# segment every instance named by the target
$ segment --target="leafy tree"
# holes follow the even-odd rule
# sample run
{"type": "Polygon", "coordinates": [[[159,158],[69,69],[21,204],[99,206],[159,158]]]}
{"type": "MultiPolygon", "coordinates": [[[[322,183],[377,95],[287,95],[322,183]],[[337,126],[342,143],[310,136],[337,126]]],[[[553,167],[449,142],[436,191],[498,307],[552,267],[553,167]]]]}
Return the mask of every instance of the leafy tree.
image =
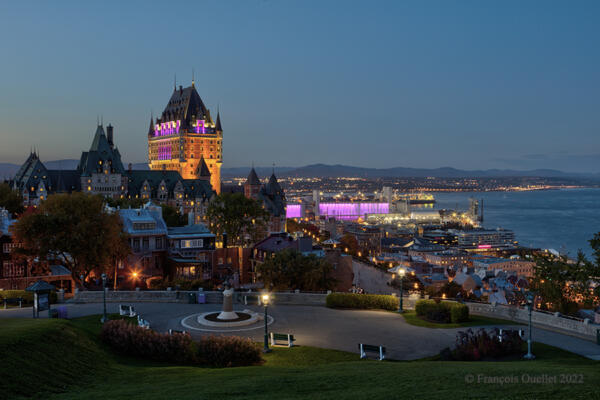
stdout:
{"type": "MultiPolygon", "coordinates": [[[[543,307],[566,314],[572,313],[577,310],[577,303],[584,303],[591,304],[593,300],[597,299],[598,293],[593,293],[590,289],[592,282],[600,280],[600,270],[598,266],[588,260],[580,250],[575,261],[570,260],[565,256],[543,255],[536,255],[536,264],[534,268],[534,274],[530,284],[532,290],[541,298],[543,307]]],[[[597,234],[590,242],[596,256],[600,253],[600,242],[597,234]]]]}
{"type": "Polygon", "coordinates": [[[122,223],[118,214],[110,214],[105,211],[103,197],[80,193],[58,194],[50,196],[40,206],[36,212],[23,215],[12,227],[15,239],[22,246],[15,251],[23,256],[45,260],[58,260],[70,270],[74,280],[79,282],[81,274],[86,278],[92,271],[96,274],[112,271],[117,260],[125,258],[130,252],[126,234],[122,231],[122,223]]]}
{"type": "Polygon", "coordinates": [[[19,192],[14,190],[6,183],[0,183],[0,207],[4,208],[9,212],[14,215],[22,213],[24,209],[23,204],[23,198],[19,192]]]}
{"type": "Polygon", "coordinates": [[[314,255],[305,256],[293,249],[288,249],[277,253],[271,258],[266,259],[262,264],[257,265],[256,271],[260,279],[269,290],[286,290],[288,289],[310,291],[318,291],[331,289],[336,281],[329,276],[334,267],[323,258],[319,258],[314,255]]]}
{"type": "Polygon", "coordinates": [[[227,235],[227,242],[229,246],[243,246],[257,241],[260,236],[265,233],[266,221],[269,215],[258,201],[246,197],[240,193],[221,193],[208,205],[207,214],[211,231],[221,238],[225,232],[227,235]]]}
{"type": "Polygon", "coordinates": [[[345,252],[348,248],[347,253],[354,255],[356,255],[357,254],[359,249],[359,245],[357,240],[355,236],[351,234],[345,234],[340,240],[340,246],[345,252]]]}
{"type": "Polygon", "coordinates": [[[162,216],[167,226],[171,227],[175,227],[184,226],[188,224],[187,214],[180,214],[179,210],[172,206],[164,204],[161,204],[162,212],[162,216]]]}

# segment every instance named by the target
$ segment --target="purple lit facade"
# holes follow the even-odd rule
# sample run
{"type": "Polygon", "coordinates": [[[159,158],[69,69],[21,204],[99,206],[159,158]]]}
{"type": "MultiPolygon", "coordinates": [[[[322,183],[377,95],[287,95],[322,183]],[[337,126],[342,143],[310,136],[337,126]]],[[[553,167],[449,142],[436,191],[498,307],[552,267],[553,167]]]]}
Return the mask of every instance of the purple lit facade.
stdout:
{"type": "Polygon", "coordinates": [[[298,204],[288,204],[286,208],[286,218],[302,218],[302,205],[298,204]]]}
{"type": "Polygon", "coordinates": [[[203,120],[197,120],[195,130],[196,133],[202,133],[202,134],[206,133],[205,130],[205,121],[203,120]]]}
{"type": "Polygon", "coordinates": [[[158,159],[161,160],[170,160],[171,158],[172,151],[171,150],[171,145],[164,145],[158,147],[158,159]]]}
{"type": "Polygon", "coordinates": [[[365,214],[389,214],[389,203],[321,203],[319,206],[319,213],[321,216],[330,217],[343,220],[353,220],[365,216],[365,214]]]}
{"type": "Polygon", "coordinates": [[[175,134],[179,134],[180,126],[181,125],[180,120],[175,121],[171,121],[158,124],[155,125],[154,136],[163,136],[175,134]]]}

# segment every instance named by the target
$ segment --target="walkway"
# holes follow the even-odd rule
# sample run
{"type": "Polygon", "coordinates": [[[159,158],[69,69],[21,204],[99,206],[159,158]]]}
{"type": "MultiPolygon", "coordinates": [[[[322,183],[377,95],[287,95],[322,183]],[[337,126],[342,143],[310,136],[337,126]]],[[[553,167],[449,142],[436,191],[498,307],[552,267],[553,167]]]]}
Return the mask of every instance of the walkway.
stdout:
{"type": "MultiPolygon", "coordinates": [[[[296,344],[343,350],[358,353],[358,342],[387,346],[389,358],[407,360],[436,355],[442,349],[453,345],[456,333],[467,328],[445,329],[432,329],[408,325],[401,316],[393,312],[358,310],[340,310],[311,306],[275,306],[269,306],[269,315],[274,316],[274,322],[269,326],[269,330],[281,333],[292,333],[297,339],[296,344]]],[[[182,330],[181,320],[191,315],[220,309],[220,305],[214,304],[140,303],[132,303],[143,318],[149,320],[153,329],[160,331],[171,329],[182,330]]],[[[533,332],[533,340],[560,348],[591,358],[600,359],[600,346],[593,342],[546,330],[535,328],[533,332]]],[[[67,304],[69,318],[102,313],[102,303],[90,304],[67,304]]],[[[31,308],[0,310],[0,317],[31,317],[32,313],[31,308]]],[[[246,336],[258,341],[263,341],[264,331],[258,326],[257,329],[231,333],[237,335],[246,336]]],[[[235,305],[236,311],[248,308],[261,313],[262,307],[235,305]]],[[[118,304],[108,302],[107,309],[109,313],[118,313],[118,304]]],[[[192,336],[197,338],[206,333],[201,331],[191,331],[192,336]]],[[[506,327],[523,330],[523,325],[506,327]]]]}

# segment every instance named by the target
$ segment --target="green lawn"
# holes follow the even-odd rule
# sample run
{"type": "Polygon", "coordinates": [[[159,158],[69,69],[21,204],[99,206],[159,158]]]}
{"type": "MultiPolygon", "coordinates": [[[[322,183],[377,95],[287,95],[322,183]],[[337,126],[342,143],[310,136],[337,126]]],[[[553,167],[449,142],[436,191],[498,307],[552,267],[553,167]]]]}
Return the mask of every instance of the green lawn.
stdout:
{"type": "Polygon", "coordinates": [[[425,320],[416,315],[415,311],[406,311],[401,314],[407,323],[416,326],[431,328],[452,328],[467,327],[491,325],[519,325],[520,323],[508,320],[492,318],[474,315],[469,315],[469,321],[461,323],[436,323],[425,320]]]}
{"type": "Polygon", "coordinates": [[[358,360],[357,354],[299,346],[291,349],[279,348],[267,355],[264,366],[219,369],[176,366],[116,356],[96,340],[100,317],[94,316],[69,321],[12,319],[0,321],[0,353],[3,357],[0,372],[0,399],[24,397],[59,399],[239,399],[363,399],[430,398],[458,399],[471,398],[548,398],[590,399],[595,395],[600,381],[600,363],[551,347],[535,343],[534,352],[539,358],[533,361],[477,362],[449,362],[435,361],[385,362],[358,360]],[[531,376],[549,375],[560,379],[560,374],[583,374],[583,384],[495,384],[477,383],[478,375],[487,376],[515,376],[520,380],[525,373],[531,376]],[[467,383],[472,375],[475,383],[467,383]]]}

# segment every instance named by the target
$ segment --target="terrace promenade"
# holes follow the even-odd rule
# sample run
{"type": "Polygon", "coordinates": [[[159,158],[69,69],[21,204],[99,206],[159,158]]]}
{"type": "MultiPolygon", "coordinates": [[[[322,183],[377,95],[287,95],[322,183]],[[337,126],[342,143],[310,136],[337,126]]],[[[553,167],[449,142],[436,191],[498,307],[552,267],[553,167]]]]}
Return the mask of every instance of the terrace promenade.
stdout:
{"type": "MultiPolygon", "coordinates": [[[[440,350],[453,344],[457,332],[467,328],[437,329],[418,327],[407,324],[402,316],[392,312],[380,311],[330,309],[322,306],[288,305],[276,305],[269,306],[269,313],[274,319],[268,330],[280,333],[293,333],[297,340],[296,344],[358,352],[357,343],[381,344],[387,347],[389,357],[393,359],[411,360],[436,355],[440,350]]],[[[132,305],[146,320],[150,321],[152,328],[160,332],[170,329],[187,330],[196,338],[211,332],[186,328],[180,323],[186,318],[197,314],[220,309],[219,304],[191,304],[140,302],[126,302],[132,305]]],[[[590,341],[534,327],[533,336],[534,340],[594,359],[600,359],[600,346],[590,341]]],[[[69,318],[102,313],[102,303],[88,303],[84,304],[66,304],[69,318]]],[[[31,317],[31,308],[0,310],[0,318],[31,317]]],[[[246,330],[234,331],[218,334],[232,334],[249,337],[257,341],[262,341],[264,331],[260,328],[246,330]]],[[[247,306],[236,304],[233,309],[240,310],[247,308],[260,313],[263,309],[259,306],[247,306]]],[[[107,308],[109,313],[118,313],[118,303],[108,303],[107,308]]],[[[507,325],[502,328],[524,329],[524,325],[507,325]]]]}

